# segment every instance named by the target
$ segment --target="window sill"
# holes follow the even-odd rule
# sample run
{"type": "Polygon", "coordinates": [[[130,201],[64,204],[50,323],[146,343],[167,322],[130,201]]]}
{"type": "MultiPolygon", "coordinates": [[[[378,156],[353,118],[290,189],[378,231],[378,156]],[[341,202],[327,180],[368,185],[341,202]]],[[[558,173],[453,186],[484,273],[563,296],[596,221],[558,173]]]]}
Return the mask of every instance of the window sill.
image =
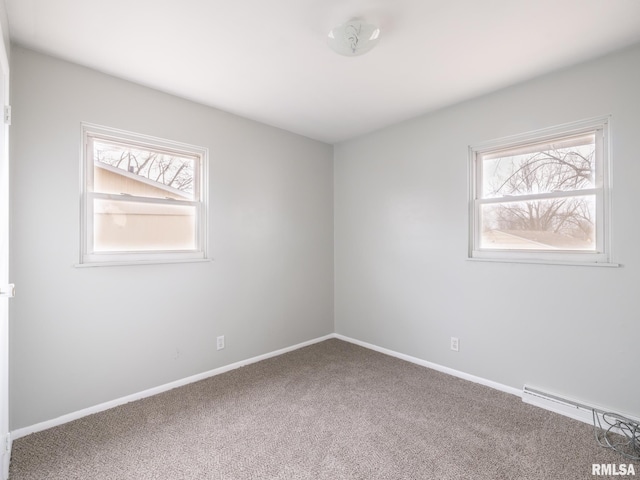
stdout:
{"type": "Polygon", "coordinates": [[[510,263],[527,264],[572,266],[589,267],[604,267],[615,268],[622,267],[622,265],[617,263],[603,262],[589,262],[583,261],[583,262],[563,260],[534,259],[490,258],[482,258],[468,257],[467,261],[478,262],[510,263]]]}
{"type": "Polygon", "coordinates": [[[78,263],[73,265],[74,268],[108,267],[115,266],[153,265],[162,264],[196,263],[205,263],[212,262],[214,259],[206,258],[195,258],[193,259],[169,259],[163,260],[159,259],[151,260],[123,261],[95,262],[78,263]]]}

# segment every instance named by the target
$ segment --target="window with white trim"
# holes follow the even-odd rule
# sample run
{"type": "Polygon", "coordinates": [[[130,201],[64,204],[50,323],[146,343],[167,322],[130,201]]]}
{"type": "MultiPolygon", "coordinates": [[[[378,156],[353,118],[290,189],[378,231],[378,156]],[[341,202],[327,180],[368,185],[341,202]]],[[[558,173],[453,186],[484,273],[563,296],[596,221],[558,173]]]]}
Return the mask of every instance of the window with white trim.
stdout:
{"type": "Polygon", "coordinates": [[[611,264],[609,144],[609,117],[573,123],[470,147],[470,258],[477,259],[526,262],[577,264],[611,264]]]}
{"type": "Polygon", "coordinates": [[[154,263],[201,260],[206,258],[207,218],[207,171],[208,152],[206,148],[194,146],[139,134],[82,123],[82,204],[81,253],[80,264],[154,263]]]}

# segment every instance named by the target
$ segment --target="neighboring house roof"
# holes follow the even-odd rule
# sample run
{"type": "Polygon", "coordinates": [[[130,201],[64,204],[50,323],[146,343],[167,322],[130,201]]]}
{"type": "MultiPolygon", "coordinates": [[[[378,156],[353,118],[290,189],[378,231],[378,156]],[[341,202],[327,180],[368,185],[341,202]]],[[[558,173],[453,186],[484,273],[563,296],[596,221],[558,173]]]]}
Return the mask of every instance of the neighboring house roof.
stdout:
{"type": "Polygon", "coordinates": [[[510,233],[498,230],[494,230],[483,233],[483,241],[490,244],[492,248],[512,248],[536,250],[549,250],[556,249],[555,247],[532,240],[510,233]]]}
{"type": "Polygon", "coordinates": [[[135,182],[161,190],[167,193],[170,198],[176,197],[187,200],[192,200],[193,195],[178,189],[150,179],[104,163],[99,161],[95,161],[94,166],[109,172],[119,175],[135,182]]]}
{"type": "Polygon", "coordinates": [[[526,250],[559,250],[564,248],[589,250],[593,248],[592,242],[588,240],[584,240],[563,235],[557,233],[525,230],[492,230],[483,233],[483,243],[487,243],[491,244],[491,248],[501,248],[510,249],[514,248],[526,250]]]}

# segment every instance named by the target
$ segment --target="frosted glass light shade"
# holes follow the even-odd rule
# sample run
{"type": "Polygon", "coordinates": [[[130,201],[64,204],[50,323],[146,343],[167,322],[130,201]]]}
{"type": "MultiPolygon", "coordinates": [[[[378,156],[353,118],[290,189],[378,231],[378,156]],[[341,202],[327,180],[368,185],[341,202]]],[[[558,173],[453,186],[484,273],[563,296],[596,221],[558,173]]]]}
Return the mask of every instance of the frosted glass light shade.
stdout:
{"type": "Polygon", "coordinates": [[[378,27],[359,20],[354,20],[338,26],[329,31],[328,38],[329,45],[333,50],[342,55],[349,56],[354,56],[361,55],[369,51],[377,44],[380,33],[380,29],[378,27]]]}

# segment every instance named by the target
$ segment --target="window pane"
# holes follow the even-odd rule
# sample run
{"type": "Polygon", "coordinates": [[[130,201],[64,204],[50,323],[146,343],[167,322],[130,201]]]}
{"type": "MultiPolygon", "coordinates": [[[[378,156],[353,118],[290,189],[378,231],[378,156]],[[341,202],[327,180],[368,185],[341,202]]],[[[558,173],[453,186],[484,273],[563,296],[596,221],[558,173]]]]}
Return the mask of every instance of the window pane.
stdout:
{"type": "Polygon", "coordinates": [[[195,250],[197,245],[196,236],[196,207],[185,205],[173,205],[94,199],[94,252],[128,252],[178,250],[195,250]]]}
{"type": "Polygon", "coordinates": [[[539,144],[533,148],[518,148],[481,156],[482,188],[479,198],[497,198],[501,197],[577,190],[595,187],[595,134],[560,140],[556,143],[539,144]]]}
{"type": "Polygon", "coordinates": [[[595,211],[596,199],[594,194],[587,196],[487,204],[481,205],[480,218],[480,249],[532,250],[565,250],[596,251],[595,211]]]}
{"type": "Polygon", "coordinates": [[[187,155],[183,156],[129,146],[121,145],[117,143],[94,139],[94,183],[93,192],[118,194],[122,193],[139,196],[158,198],[170,198],[180,200],[194,200],[197,194],[194,190],[197,159],[187,155]]]}

